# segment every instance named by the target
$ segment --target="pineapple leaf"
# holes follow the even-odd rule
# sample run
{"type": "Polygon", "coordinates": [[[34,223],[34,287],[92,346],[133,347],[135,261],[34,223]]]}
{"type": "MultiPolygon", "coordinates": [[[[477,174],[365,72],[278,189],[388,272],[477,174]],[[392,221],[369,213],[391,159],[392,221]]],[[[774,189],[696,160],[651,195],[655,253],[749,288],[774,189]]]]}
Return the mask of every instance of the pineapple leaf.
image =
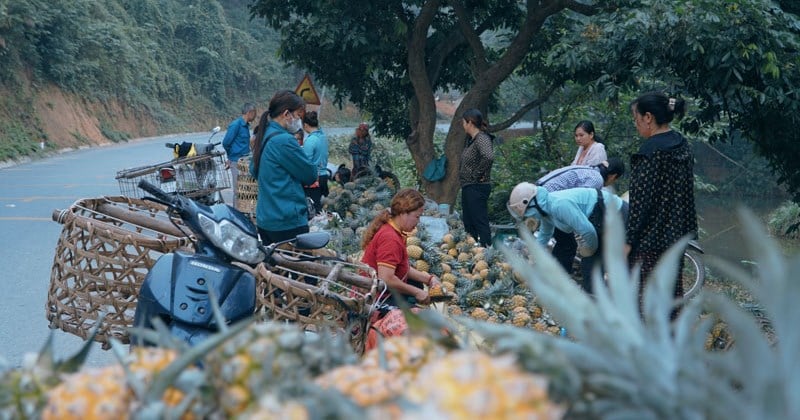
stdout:
{"type": "MultiPolygon", "coordinates": [[[[106,314],[105,312],[100,314],[95,325],[90,334],[84,342],[78,352],[66,360],[57,362],[53,365],[55,370],[59,372],[70,373],[78,371],[84,364],[90,351],[95,338],[105,318],[106,314]]],[[[52,348],[53,346],[53,336],[51,332],[48,338],[44,351],[50,353],[46,356],[50,359],[50,364],[53,364],[52,348]]]]}
{"type": "Polygon", "coordinates": [[[151,403],[161,399],[164,393],[185,369],[201,360],[206,354],[233,336],[244,330],[255,321],[254,316],[231,325],[225,332],[220,332],[210,336],[196,345],[190,348],[163,370],[155,376],[152,383],[143,399],[144,403],[151,403]]]}

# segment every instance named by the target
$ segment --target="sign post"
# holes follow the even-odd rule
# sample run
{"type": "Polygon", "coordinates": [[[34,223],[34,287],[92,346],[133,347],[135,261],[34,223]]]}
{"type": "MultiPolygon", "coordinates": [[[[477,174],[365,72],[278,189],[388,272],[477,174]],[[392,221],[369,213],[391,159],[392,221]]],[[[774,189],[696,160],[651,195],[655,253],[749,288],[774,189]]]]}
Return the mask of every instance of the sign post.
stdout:
{"type": "Polygon", "coordinates": [[[321,101],[312,83],[310,76],[307,73],[296,88],[295,91],[299,96],[303,98],[306,104],[317,105],[321,105],[321,101]]]}

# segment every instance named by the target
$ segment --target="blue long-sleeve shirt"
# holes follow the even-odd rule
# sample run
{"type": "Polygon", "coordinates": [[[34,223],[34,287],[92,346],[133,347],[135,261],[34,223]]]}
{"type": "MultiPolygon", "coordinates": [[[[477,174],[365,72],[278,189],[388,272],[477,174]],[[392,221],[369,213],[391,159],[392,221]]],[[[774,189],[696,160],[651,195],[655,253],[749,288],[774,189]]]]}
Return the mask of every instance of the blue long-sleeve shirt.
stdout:
{"type": "Polygon", "coordinates": [[[223,147],[227,154],[229,162],[236,162],[242,157],[250,153],[250,148],[249,144],[250,138],[250,125],[245,121],[243,117],[240,117],[230,123],[228,127],[222,142],[223,147]]]}
{"type": "MultiPolygon", "coordinates": [[[[540,221],[537,240],[545,247],[552,237],[555,228],[567,233],[574,233],[577,237],[579,247],[595,252],[599,245],[599,239],[596,230],[588,219],[597,203],[597,190],[592,188],[573,188],[550,193],[543,187],[537,186],[536,201],[548,216],[544,216],[534,207],[529,207],[525,213],[525,217],[535,217],[540,221]]],[[[604,202],[607,208],[613,206],[619,210],[624,202],[617,196],[606,191],[602,191],[604,202]]]]}
{"type": "Polygon", "coordinates": [[[327,137],[321,129],[317,129],[317,130],[309,134],[304,141],[303,149],[306,154],[312,163],[317,167],[319,176],[328,176],[329,174],[327,169],[329,150],[327,137]]]}

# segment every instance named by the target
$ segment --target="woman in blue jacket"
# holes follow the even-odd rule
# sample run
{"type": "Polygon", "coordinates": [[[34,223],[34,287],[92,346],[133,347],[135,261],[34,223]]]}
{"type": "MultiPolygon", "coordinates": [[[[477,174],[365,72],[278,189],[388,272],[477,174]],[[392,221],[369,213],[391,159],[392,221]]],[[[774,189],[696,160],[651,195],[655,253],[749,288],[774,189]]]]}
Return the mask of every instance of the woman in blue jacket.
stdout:
{"type": "Polygon", "coordinates": [[[292,134],[302,127],[305,103],[302,98],[292,91],[286,90],[277,92],[270,101],[268,109],[262,116],[255,134],[256,141],[251,167],[251,173],[258,182],[258,195],[256,207],[256,220],[261,241],[266,244],[293,238],[299,234],[308,232],[308,210],[303,185],[313,184],[317,179],[317,168],[308,158],[292,134]]]}
{"type": "Polygon", "coordinates": [[[527,217],[533,217],[539,220],[537,241],[545,247],[553,235],[555,229],[574,234],[578,245],[577,249],[581,257],[582,288],[588,293],[592,293],[591,273],[595,265],[601,263],[601,250],[604,212],[606,207],[613,206],[621,212],[623,218],[627,220],[627,203],[617,196],[604,190],[591,188],[573,188],[550,193],[545,187],[525,182],[519,184],[513,189],[507,206],[513,217],[520,219],[527,217]]]}
{"type": "Polygon", "coordinates": [[[327,138],[325,134],[319,127],[318,114],[314,110],[306,113],[303,119],[303,128],[305,132],[309,133],[302,148],[312,163],[317,167],[318,179],[316,183],[305,187],[306,195],[313,200],[316,213],[319,214],[322,210],[322,197],[329,195],[328,184],[329,173],[327,168],[329,151],[327,138]]]}

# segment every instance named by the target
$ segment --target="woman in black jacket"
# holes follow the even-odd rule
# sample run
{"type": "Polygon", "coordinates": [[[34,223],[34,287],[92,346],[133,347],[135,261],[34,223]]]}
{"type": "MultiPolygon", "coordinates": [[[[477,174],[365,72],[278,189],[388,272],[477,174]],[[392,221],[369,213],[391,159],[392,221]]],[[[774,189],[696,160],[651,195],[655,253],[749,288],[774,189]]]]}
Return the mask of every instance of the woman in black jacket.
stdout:
{"type": "MultiPolygon", "coordinates": [[[[631,265],[641,263],[642,289],[658,260],[666,250],[687,234],[696,236],[697,224],[694,196],[693,153],[688,141],[679,133],[671,129],[669,124],[675,117],[680,118],[685,114],[686,104],[684,100],[670,97],[660,92],[650,92],[642,95],[630,104],[637,131],[646,140],[631,158],[630,193],[630,204],[627,228],[627,240],[629,248],[629,261],[631,265]]],[[[683,296],[682,281],[676,281],[675,297],[683,296]]]]}

